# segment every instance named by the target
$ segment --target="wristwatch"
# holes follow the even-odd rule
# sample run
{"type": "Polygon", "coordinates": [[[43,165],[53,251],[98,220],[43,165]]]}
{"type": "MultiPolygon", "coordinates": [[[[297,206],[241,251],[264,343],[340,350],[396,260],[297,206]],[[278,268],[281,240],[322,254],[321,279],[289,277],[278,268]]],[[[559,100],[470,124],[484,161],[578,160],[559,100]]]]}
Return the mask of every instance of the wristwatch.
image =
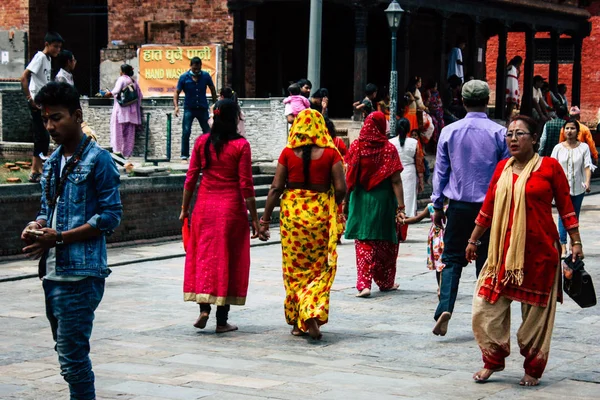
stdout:
{"type": "Polygon", "coordinates": [[[56,243],[57,247],[58,245],[62,245],[64,244],[63,239],[62,232],[58,231],[57,231],[57,236],[56,243]]]}

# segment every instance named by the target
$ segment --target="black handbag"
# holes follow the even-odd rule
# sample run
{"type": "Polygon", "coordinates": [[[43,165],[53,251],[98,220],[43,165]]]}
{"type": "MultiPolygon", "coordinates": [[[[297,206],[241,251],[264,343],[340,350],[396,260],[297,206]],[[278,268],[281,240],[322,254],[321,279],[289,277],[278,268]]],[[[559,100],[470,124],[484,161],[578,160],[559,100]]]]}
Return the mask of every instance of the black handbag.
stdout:
{"type": "Polygon", "coordinates": [[[594,307],[597,303],[596,295],[591,276],[589,274],[584,268],[584,264],[581,259],[577,258],[575,262],[572,261],[572,256],[570,255],[563,260],[563,269],[565,270],[564,283],[563,285],[564,291],[582,308],[594,307]],[[566,277],[571,274],[568,270],[569,268],[572,272],[572,276],[569,278],[566,277]]]}
{"type": "Polygon", "coordinates": [[[132,82],[123,88],[118,94],[116,98],[118,104],[124,107],[138,102],[138,94],[136,84],[132,79],[132,82]]]}

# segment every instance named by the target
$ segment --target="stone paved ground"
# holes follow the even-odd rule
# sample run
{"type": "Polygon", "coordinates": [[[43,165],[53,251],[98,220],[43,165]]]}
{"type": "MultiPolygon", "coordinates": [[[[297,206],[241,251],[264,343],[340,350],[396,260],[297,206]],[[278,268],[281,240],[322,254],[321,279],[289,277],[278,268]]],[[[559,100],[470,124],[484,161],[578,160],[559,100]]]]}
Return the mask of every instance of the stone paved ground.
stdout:
{"type": "MultiPolygon", "coordinates": [[[[471,374],[481,366],[480,355],[472,336],[470,325],[470,302],[475,280],[472,266],[465,270],[455,311],[448,335],[442,338],[431,335],[432,315],[436,302],[435,275],[424,268],[424,244],[429,224],[410,228],[410,240],[401,246],[398,272],[399,292],[383,294],[376,292],[371,299],[355,299],[355,266],[353,245],[347,241],[340,248],[340,266],[332,295],[330,323],[323,328],[324,340],[319,343],[291,336],[283,318],[282,301],[284,295],[280,270],[280,247],[276,245],[253,248],[250,293],[246,306],[232,308],[231,321],[241,326],[238,332],[220,336],[213,333],[214,317],[204,332],[191,327],[197,315],[196,305],[181,302],[183,258],[118,266],[108,281],[105,297],[97,313],[92,345],[92,352],[99,399],[221,399],[381,399],[413,398],[426,399],[513,399],[600,398],[600,349],[598,342],[600,307],[582,310],[568,298],[558,309],[549,364],[540,387],[524,389],[518,386],[522,362],[514,337],[520,314],[518,305],[513,305],[513,354],[508,360],[506,371],[495,375],[489,383],[481,385],[471,382],[471,374]]],[[[34,279],[0,283],[0,399],[64,399],[68,397],[67,386],[60,376],[49,328],[44,314],[41,284],[34,279]]],[[[585,198],[582,227],[586,263],[600,290],[600,195],[585,198]]],[[[110,263],[181,252],[178,242],[163,245],[111,250],[110,263]]],[[[33,270],[32,264],[22,263],[24,272],[33,270]]]]}

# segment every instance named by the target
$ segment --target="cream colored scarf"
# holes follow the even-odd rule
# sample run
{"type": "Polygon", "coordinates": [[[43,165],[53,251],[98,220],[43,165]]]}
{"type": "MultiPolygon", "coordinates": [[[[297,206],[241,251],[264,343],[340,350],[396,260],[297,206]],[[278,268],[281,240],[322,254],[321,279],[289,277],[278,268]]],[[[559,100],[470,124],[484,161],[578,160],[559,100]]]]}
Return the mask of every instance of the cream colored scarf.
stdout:
{"type": "Polygon", "coordinates": [[[497,184],[495,196],[492,224],[490,234],[490,239],[487,262],[481,275],[483,279],[491,276],[494,282],[498,277],[503,258],[503,254],[511,204],[514,198],[513,220],[510,241],[506,256],[505,265],[506,273],[502,283],[512,283],[520,286],[523,281],[523,273],[526,237],[526,204],[525,189],[527,181],[539,160],[539,155],[535,154],[526,165],[513,186],[513,165],[516,160],[512,156],[506,164],[497,184]]]}

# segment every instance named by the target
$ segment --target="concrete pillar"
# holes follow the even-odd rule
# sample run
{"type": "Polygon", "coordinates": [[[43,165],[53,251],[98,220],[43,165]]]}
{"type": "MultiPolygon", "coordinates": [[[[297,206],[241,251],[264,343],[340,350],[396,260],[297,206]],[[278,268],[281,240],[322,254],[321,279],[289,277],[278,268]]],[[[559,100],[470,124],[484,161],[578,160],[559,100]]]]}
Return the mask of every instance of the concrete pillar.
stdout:
{"type": "Polygon", "coordinates": [[[321,70],[321,47],[322,25],[322,12],[323,0],[311,0],[310,9],[309,45],[307,78],[311,81],[314,90],[319,89],[321,84],[320,82],[321,70]]]}

